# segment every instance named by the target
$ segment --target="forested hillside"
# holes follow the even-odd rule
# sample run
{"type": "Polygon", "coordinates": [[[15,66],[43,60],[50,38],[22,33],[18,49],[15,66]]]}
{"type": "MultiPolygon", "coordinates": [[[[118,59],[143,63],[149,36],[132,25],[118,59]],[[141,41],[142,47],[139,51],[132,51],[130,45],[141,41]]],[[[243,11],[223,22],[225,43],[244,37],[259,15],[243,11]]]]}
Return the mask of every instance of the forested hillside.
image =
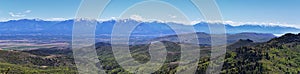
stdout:
{"type": "MultiPolygon", "coordinates": [[[[221,73],[254,73],[258,74],[265,73],[300,73],[300,34],[287,34],[281,37],[275,38],[267,42],[257,43],[248,39],[244,40],[240,40],[228,46],[226,56],[223,67],[221,73]]],[[[76,73],[76,68],[72,58],[72,51],[69,49],[62,49],[50,48],[48,49],[43,49],[24,51],[16,51],[0,50],[0,72],[3,73],[76,73]]],[[[161,68],[153,74],[158,74],[175,73],[177,69],[184,69],[177,66],[180,60],[180,45],[188,45],[193,48],[193,45],[183,44],[176,42],[162,41],[166,47],[168,52],[167,56],[167,60],[161,68]]],[[[111,74],[124,73],[129,73],[119,66],[114,57],[111,49],[111,45],[107,43],[97,43],[96,46],[100,62],[103,66],[107,73],[111,74]]],[[[134,45],[130,46],[131,53],[136,60],[142,63],[149,61],[150,57],[148,50],[150,44],[146,44],[142,45],[134,45]]],[[[200,51],[201,49],[201,57],[198,64],[197,73],[205,73],[207,68],[210,63],[209,62],[210,46],[201,46],[200,51]]]]}

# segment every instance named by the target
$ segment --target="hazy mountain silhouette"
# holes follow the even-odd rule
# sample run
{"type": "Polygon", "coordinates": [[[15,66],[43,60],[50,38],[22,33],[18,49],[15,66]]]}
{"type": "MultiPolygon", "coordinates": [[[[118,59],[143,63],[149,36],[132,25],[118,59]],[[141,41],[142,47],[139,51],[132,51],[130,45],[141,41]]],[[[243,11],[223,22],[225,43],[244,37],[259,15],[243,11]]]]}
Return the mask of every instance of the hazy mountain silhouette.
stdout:
{"type": "MultiPolygon", "coordinates": [[[[98,21],[98,25],[97,27],[96,34],[100,35],[101,34],[111,34],[114,24],[118,22],[138,22],[141,24],[135,28],[132,33],[134,35],[151,35],[158,36],[164,34],[170,35],[177,34],[173,31],[174,30],[184,31],[182,32],[189,30],[193,28],[198,32],[210,33],[208,25],[211,24],[219,24],[217,23],[211,23],[201,22],[194,25],[188,25],[173,23],[166,23],[154,21],[155,22],[145,22],[137,21],[130,19],[126,19],[122,20],[114,20],[102,21],[98,21]],[[173,26],[173,30],[169,27],[168,25],[169,25],[173,26]]],[[[55,34],[57,35],[62,34],[71,35],[72,33],[73,25],[74,21],[73,19],[69,20],[61,21],[47,21],[36,19],[22,19],[20,20],[13,20],[5,22],[0,22],[0,29],[1,27],[0,33],[3,34],[39,34],[43,35],[50,34],[55,34]]],[[[225,24],[226,30],[226,32],[230,34],[246,32],[265,33],[278,34],[282,34],[290,32],[300,32],[300,29],[291,27],[275,26],[261,26],[258,24],[252,24],[237,26],[232,26],[229,24],[225,24]]],[[[83,22],[96,21],[94,20],[88,20],[82,19],[80,20],[75,20],[78,22],[83,22]]],[[[126,25],[132,25],[130,24],[123,24],[126,25]]]]}

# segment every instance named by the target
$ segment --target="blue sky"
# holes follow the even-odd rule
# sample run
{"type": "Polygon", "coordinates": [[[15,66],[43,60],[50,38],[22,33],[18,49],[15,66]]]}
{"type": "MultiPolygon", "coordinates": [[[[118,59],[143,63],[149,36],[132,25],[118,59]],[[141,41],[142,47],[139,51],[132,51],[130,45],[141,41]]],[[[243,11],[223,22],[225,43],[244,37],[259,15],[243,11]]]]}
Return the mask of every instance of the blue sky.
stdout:
{"type": "MultiPolygon", "coordinates": [[[[300,17],[300,0],[216,0],[224,20],[226,21],[230,21],[242,23],[242,22],[247,23],[269,23],[290,24],[290,26],[297,26],[297,24],[300,24],[298,17],[300,17]]],[[[49,19],[54,18],[74,18],[77,10],[80,5],[81,0],[0,0],[0,19],[9,19],[32,18],[49,19]]],[[[105,9],[101,18],[105,18],[118,17],[125,10],[129,7],[136,3],[143,1],[144,0],[112,0],[106,9],[105,9]]],[[[191,20],[201,20],[202,16],[197,9],[192,3],[191,1],[187,0],[162,0],[176,7],[180,10],[184,12],[191,20]]]]}

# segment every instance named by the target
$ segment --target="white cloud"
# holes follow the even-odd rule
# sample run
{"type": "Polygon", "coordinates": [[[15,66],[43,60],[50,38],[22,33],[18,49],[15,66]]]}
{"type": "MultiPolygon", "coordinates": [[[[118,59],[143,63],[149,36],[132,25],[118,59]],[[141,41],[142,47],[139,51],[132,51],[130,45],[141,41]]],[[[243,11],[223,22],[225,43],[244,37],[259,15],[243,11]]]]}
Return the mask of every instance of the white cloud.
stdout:
{"type": "Polygon", "coordinates": [[[9,12],[9,15],[12,17],[25,17],[26,15],[25,14],[17,13],[9,12]]]}
{"type": "Polygon", "coordinates": [[[291,27],[300,28],[300,26],[299,26],[295,24],[291,24],[276,22],[277,23],[271,22],[239,22],[227,21],[222,22],[225,24],[229,24],[233,26],[248,25],[254,25],[269,26],[280,26],[291,27]]]}
{"type": "Polygon", "coordinates": [[[132,15],[131,14],[130,19],[133,19],[139,21],[143,21],[144,19],[144,18],[138,15],[132,15]]]}
{"type": "Polygon", "coordinates": [[[31,11],[32,10],[28,10],[24,11],[24,13],[30,13],[31,11]]]}
{"type": "Polygon", "coordinates": [[[177,16],[173,15],[169,15],[170,18],[177,18],[177,16]]]}
{"type": "Polygon", "coordinates": [[[72,18],[46,18],[48,19],[43,19],[41,20],[48,21],[63,21],[71,19],[72,18]]]}
{"type": "Polygon", "coordinates": [[[0,18],[0,22],[5,22],[10,20],[11,19],[4,18],[0,18]]]}
{"type": "Polygon", "coordinates": [[[232,26],[248,25],[253,25],[268,26],[276,26],[291,27],[300,28],[300,25],[294,24],[285,23],[277,22],[276,23],[272,22],[238,22],[226,20],[222,21],[218,21],[204,20],[198,20],[190,22],[194,25],[198,23],[204,22],[209,23],[217,23],[228,24],[232,26]]]}
{"type": "Polygon", "coordinates": [[[16,17],[18,18],[21,17],[25,17],[27,13],[28,14],[31,13],[31,10],[27,10],[25,11],[16,13],[12,12],[7,13],[12,17],[16,17]]]}

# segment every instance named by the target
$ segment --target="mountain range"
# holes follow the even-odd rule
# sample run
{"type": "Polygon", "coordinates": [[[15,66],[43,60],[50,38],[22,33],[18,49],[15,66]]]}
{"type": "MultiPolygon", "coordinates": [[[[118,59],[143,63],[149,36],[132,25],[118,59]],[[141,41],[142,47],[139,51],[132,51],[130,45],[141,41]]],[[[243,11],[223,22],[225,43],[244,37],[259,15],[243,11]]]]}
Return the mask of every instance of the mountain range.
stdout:
{"type": "MultiPolygon", "coordinates": [[[[14,35],[15,34],[26,34],[47,35],[72,35],[73,24],[75,20],[77,22],[88,22],[93,20],[89,20],[81,19],[78,21],[78,19],[73,19],[61,21],[47,21],[35,19],[21,19],[19,20],[12,20],[4,22],[0,22],[0,33],[1,35],[6,34],[14,35]]],[[[114,24],[120,22],[125,22],[124,26],[125,25],[131,25],[126,23],[134,22],[138,22],[141,24],[135,28],[132,33],[132,35],[144,35],[155,36],[168,35],[172,35],[177,34],[173,31],[174,29],[178,29],[181,31],[185,31],[190,29],[193,28],[198,32],[210,33],[208,25],[211,24],[222,24],[220,23],[214,23],[202,22],[192,25],[188,25],[169,22],[166,23],[162,22],[155,21],[151,22],[146,22],[138,21],[131,19],[124,19],[120,20],[116,20],[98,21],[97,24],[96,34],[99,35],[111,34],[114,24]],[[172,29],[167,25],[171,25],[175,27],[172,29]]],[[[293,33],[300,32],[300,29],[292,27],[278,26],[263,26],[259,24],[248,24],[237,26],[233,26],[229,24],[224,24],[226,29],[226,33],[231,34],[246,32],[265,33],[278,34],[282,34],[291,32],[293,33]]]]}

